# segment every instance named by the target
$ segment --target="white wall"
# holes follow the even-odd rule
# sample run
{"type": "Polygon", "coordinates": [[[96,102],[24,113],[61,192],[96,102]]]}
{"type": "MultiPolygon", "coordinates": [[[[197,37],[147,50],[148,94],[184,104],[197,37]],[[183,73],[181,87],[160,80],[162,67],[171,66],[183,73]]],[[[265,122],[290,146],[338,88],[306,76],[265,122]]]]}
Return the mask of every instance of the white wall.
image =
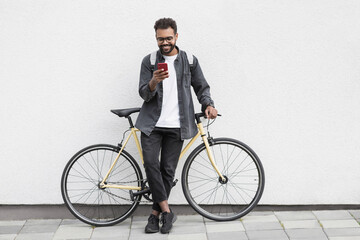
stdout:
{"type": "MultiPolygon", "coordinates": [[[[178,45],[196,55],[211,86],[211,91],[217,107],[224,116],[217,121],[212,131],[214,135],[234,137],[248,144],[258,153],[265,167],[267,180],[261,204],[360,204],[360,56],[360,1],[324,0],[314,1],[276,0],[270,1],[189,1],[94,1],[0,0],[0,162],[0,204],[61,204],[60,181],[62,170],[68,160],[80,148],[96,143],[117,143],[127,123],[109,112],[112,108],[138,107],[142,103],[137,91],[140,62],[144,56],[157,48],[154,36],[153,24],[160,17],[169,16],[177,20],[179,35],[178,45]]],[[[185,203],[179,184],[171,199],[173,203],[185,203]]],[[[180,163],[178,175],[183,162],[183,158],[180,163]]]]}

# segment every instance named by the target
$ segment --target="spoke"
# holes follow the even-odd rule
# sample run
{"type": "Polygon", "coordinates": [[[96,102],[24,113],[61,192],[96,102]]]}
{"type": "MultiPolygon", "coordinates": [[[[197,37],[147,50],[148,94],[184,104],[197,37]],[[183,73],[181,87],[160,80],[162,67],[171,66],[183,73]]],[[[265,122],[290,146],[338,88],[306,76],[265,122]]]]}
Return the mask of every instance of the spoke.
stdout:
{"type": "Polygon", "coordinates": [[[243,191],[243,189],[239,188],[236,186],[234,186],[230,181],[230,183],[236,191],[241,197],[247,205],[247,201],[244,199],[242,193],[241,195],[237,189],[241,190],[243,192],[251,199],[252,199],[254,198],[247,193],[248,192],[243,191]]]}
{"type": "MultiPolygon", "coordinates": [[[[244,171],[245,169],[253,163],[253,161],[250,161],[249,164],[248,164],[239,171],[240,172],[244,171]]],[[[238,169],[239,168],[235,169],[233,173],[232,174],[231,173],[229,177],[233,176],[234,173],[238,173],[236,172],[238,169]]]]}
{"type": "MultiPolygon", "coordinates": [[[[90,182],[89,181],[96,185],[97,185],[97,183],[95,179],[89,178],[88,178],[83,175],[78,171],[74,168],[71,169],[74,170],[80,174],[82,176],[73,175],[69,173],[68,176],[75,177],[83,179],[87,179],[88,181],[86,182],[90,182]]],[[[69,181],[66,182],[69,183],[69,181]]]]}
{"type": "Polygon", "coordinates": [[[203,173],[203,172],[196,170],[198,169],[192,168],[190,169],[194,171],[195,171],[207,177],[208,177],[212,178],[210,176],[203,173]]]}
{"type": "MultiPolygon", "coordinates": [[[[237,188],[245,192],[246,194],[245,190],[248,191],[252,192],[256,192],[256,190],[254,190],[250,189],[237,186],[235,186],[235,185],[231,183],[234,188],[237,188]]],[[[252,197],[250,195],[247,196],[252,197]]]]}
{"type": "MultiPolygon", "coordinates": [[[[226,165],[224,161],[224,158],[221,146],[221,144],[219,144],[220,154],[221,152],[221,157],[223,165],[223,168],[226,169],[226,165]]],[[[215,159],[215,154],[213,154],[214,156],[215,159]]],[[[226,172],[225,173],[226,175],[226,172]]]]}
{"type": "MultiPolygon", "coordinates": [[[[125,171],[133,166],[130,165],[129,167],[123,169],[118,172],[111,175],[113,177],[119,174],[124,171],[125,171]]],[[[120,181],[125,178],[129,176],[134,174],[135,173],[131,173],[131,174],[119,180],[120,181]]]]}
{"type": "MultiPolygon", "coordinates": [[[[84,158],[87,163],[93,170],[97,175],[100,179],[101,177],[94,167],[89,163],[89,160],[84,156],[86,155],[81,156],[84,158]]],[[[91,157],[91,152],[89,152],[89,153],[91,157]]]]}
{"type": "MultiPolygon", "coordinates": [[[[89,152],[92,159],[95,165],[96,169],[96,171],[94,168],[94,170],[98,175],[99,178],[98,179],[99,182],[101,178],[101,172],[99,171],[99,167],[92,155],[91,151],[89,152]]],[[[98,150],[95,151],[98,152],[98,150]]]]}
{"type": "MultiPolygon", "coordinates": [[[[116,166],[115,167],[111,172],[108,178],[110,178],[115,175],[117,174],[114,174],[115,171],[121,167],[124,163],[129,162],[127,160],[123,160],[122,163],[116,166]]],[[[130,166],[128,168],[132,166],[130,164],[130,166]]],[[[111,165],[109,168],[110,170],[111,165]]]]}
{"type": "MultiPolygon", "coordinates": [[[[245,158],[240,164],[234,171],[235,173],[238,169],[242,164],[249,156],[248,154],[245,158]]],[[[252,162],[251,160],[250,163],[246,166],[245,167],[245,168],[251,164],[252,162]]],[[[233,175],[231,173],[229,177],[233,175]]],[[[244,168],[243,167],[243,169],[244,169],[244,168]]]]}
{"type": "MultiPolygon", "coordinates": [[[[215,168],[210,168],[210,167],[203,164],[197,161],[193,161],[193,163],[196,163],[202,166],[203,166],[208,169],[215,172],[215,173],[217,172],[213,169],[215,168]]],[[[212,166],[211,163],[210,166],[212,166]]]]}
{"type": "Polygon", "coordinates": [[[205,185],[206,184],[207,184],[213,180],[212,179],[208,180],[208,181],[190,190],[190,187],[189,188],[190,191],[192,191],[196,189],[205,185]]]}
{"type": "MultiPolygon", "coordinates": [[[[215,191],[220,187],[216,187],[218,188],[211,189],[204,192],[192,198],[194,199],[211,191],[215,191]]],[[[213,192],[209,193],[211,194],[206,195],[204,199],[199,202],[199,204],[203,202],[206,198],[213,194],[213,192]]]]}
{"type": "Polygon", "coordinates": [[[115,204],[112,204],[111,199],[112,195],[111,197],[108,193],[107,195],[110,203],[111,209],[112,212],[114,217],[112,218],[115,219],[116,217],[116,216],[113,205],[115,204]]]}
{"type": "MultiPolygon", "coordinates": [[[[227,171],[227,173],[229,169],[236,160],[238,157],[243,151],[241,148],[240,151],[233,160],[229,166],[228,164],[227,171]]],[[[233,151],[231,154],[230,158],[229,159],[231,158],[233,152],[234,152],[235,148],[235,145],[233,151]]],[[[240,166],[242,163],[241,161],[240,166]]]]}
{"type": "MultiPolygon", "coordinates": [[[[87,216],[87,213],[93,208],[94,210],[94,214],[92,215],[93,217],[95,213],[96,215],[96,207],[90,207],[89,206],[89,210],[83,215],[86,216],[87,216]]],[[[94,200],[92,204],[90,204],[90,206],[93,205],[94,206],[97,201],[98,201],[99,195],[98,193],[98,197],[94,200]]]]}
{"type": "Polygon", "coordinates": [[[105,160],[105,158],[106,150],[104,150],[103,160],[102,161],[101,168],[100,172],[102,173],[103,167],[105,160]]]}
{"type": "MultiPolygon", "coordinates": [[[[80,167],[89,178],[89,179],[93,179],[92,178],[87,171],[83,168],[81,164],[77,161],[77,163],[76,161],[77,165],[81,166],[80,167]]],[[[75,166],[73,166],[73,169],[75,169],[75,166]]],[[[80,173],[78,170],[77,172],[80,174],[80,173]]]]}
{"type": "Polygon", "coordinates": [[[203,178],[198,176],[190,175],[188,175],[188,177],[197,178],[202,180],[198,180],[196,181],[200,181],[203,180],[201,181],[206,181],[210,179],[212,179],[213,181],[214,177],[203,178]]]}
{"type": "Polygon", "coordinates": [[[77,203],[84,197],[88,194],[90,193],[90,194],[86,200],[85,201],[89,198],[96,189],[97,187],[95,186],[89,190],[87,191],[89,192],[83,193],[85,194],[81,193],[76,195],[70,196],[69,195],[69,199],[71,199],[78,196],[83,195],[81,198],[74,202],[77,203]]]}
{"type": "MultiPolygon", "coordinates": [[[[214,193],[215,192],[214,201],[215,203],[216,193],[218,191],[213,191],[213,192],[209,197],[208,200],[207,205],[210,201],[213,193],[214,193]]],[[[217,182],[215,188],[217,188],[219,183],[220,182],[217,182]]]]}

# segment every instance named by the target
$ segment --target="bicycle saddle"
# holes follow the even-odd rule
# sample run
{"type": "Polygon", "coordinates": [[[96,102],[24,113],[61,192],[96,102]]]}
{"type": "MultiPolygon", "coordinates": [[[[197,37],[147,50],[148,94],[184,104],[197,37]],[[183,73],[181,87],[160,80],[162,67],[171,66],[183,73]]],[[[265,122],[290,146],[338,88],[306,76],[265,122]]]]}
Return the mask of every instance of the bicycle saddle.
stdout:
{"type": "Polygon", "coordinates": [[[130,108],[126,109],[117,109],[111,110],[111,112],[119,116],[120,117],[126,117],[126,118],[133,113],[138,112],[139,112],[141,108],[130,108]]]}

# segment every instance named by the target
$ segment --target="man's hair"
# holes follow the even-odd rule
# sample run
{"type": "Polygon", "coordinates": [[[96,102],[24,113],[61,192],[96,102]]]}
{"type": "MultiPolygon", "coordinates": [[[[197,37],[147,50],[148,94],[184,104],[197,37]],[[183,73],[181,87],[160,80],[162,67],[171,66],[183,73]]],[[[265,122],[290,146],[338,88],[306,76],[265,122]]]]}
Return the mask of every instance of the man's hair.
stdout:
{"type": "Polygon", "coordinates": [[[158,29],[166,29],[170,27],[174,30],[174,34],[178,33],[177,32],[177,26],[175,21],[171,18],[162,18],[156,21],[154,27],[156,33],[157,28],[158,29]]]}

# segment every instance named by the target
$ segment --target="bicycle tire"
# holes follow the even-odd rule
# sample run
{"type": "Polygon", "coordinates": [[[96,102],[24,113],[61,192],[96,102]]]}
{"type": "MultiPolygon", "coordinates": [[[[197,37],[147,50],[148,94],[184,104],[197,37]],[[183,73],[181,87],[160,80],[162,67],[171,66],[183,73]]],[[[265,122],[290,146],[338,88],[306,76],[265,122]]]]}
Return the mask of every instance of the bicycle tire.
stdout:
{"type": "Polygon", "coordinates": [[[201,144],[191,152],[184,165],[182,173],[182,186],[185,198],[194,210],[206,218],[217,221],[231,221],[242,217],[249,213],[258,203],[262,195],[265,184],[265,176],[262,164],[255,152],[247,145],[237,140],[229,138],[216,138],[210,143],[210,147],[214,156],[214,160],[219,170],[226,179],[226,181],[222,181],[212,166],[206,152],[205,144],[201,144]]]}
{"type": "MultiPolygon", "coordinates": [[[[140,195],[131,200],[129,191],[123,189],[107,188],[103,189],[98,186],[103,179],[120,150],[119,147],[106,144],[97,144],[85,148],[76,153],[69,161],[63,171],[61,182],[61,190],[63,199],[67,207],[74,216],[83,222],[95,226],[110,226],[122,222],[135,211],[141,199],[140,195]]],[[[131,155],[123,150],[117,162],[105,183],[112,183],[124,185],[141,186],[143,181],[142,173],[137,163],[131,155]]]]}

